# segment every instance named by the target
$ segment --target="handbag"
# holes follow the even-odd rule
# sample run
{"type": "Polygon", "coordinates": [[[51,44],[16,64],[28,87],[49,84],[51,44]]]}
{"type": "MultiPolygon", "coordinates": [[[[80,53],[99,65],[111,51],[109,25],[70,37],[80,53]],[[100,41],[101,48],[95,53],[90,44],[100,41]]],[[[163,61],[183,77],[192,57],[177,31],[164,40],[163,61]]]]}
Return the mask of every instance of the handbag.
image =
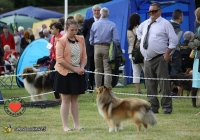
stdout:
{"type": "Polygon", "coordinates": [[[137,39],[137,35],[135,35],[135,39],[133,48],[132,53],[132,59],[135,64],[143,63],[144,58],[140,51],[140,48],[136,48],[137,39]]]}

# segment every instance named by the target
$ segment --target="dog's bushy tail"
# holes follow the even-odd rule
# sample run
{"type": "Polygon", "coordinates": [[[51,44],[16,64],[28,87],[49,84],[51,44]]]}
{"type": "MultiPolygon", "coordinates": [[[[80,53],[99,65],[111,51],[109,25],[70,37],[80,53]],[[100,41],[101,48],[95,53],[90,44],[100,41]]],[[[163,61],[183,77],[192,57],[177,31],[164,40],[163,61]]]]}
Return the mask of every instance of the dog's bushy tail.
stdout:
{"type": "Polygon", "coordinates": [[[147,109],[146,107],[146,113],[144,115],[143,121],[145,124],[156,125],[157,124],[157,120],[156,117],[153,112],[150,108],[149,106],[147,109]]]}

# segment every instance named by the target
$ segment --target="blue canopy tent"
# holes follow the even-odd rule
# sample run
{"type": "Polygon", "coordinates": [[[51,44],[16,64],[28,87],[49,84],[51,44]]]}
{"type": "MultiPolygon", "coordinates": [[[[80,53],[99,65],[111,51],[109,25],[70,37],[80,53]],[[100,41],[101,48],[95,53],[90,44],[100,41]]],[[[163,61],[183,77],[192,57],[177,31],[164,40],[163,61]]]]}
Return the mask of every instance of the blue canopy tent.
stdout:
{"type": "Polygon", "coordinates": [[[26,29],[28,27],[32,27],[34,22],[51,18],[59,18],[64,17],[64,14],[57,12],[52,11],[40,8],[31,6],[28,6],[20,9],[5,13],[0,15],[0,21],[5,22],[8,24],[12,24],[14,29],[15,28],[18,26],[22,26],[26,29]]]}
{"type": "MultiPolygon", "coordinates": [[[[37,64],[37,60],[40,58],[43,58],[45,56],[49,56],[50,52],[48,48],[46,47],[48,43],[48,41],[44,39],[38,39],[34,41],[30,44],[29,44],[20,57],[18,61],[18,63],[16,69],[16,75],[22,74],[22,73],[24,69],[24,68],[29,67],[33,67],[34,64],[37,64]]],[[[22,87],[24,86],[23,83],[23,79],[19,76],[16,77],[16,82],[18,86],[18,87],[22,87]]]]}
{"type": "Polygon", "coordinates": [[[52,11],[36,7],[30,6],[25,7],[20,9],[5,13],[0,15],[0,19],[1,18],[9,16],[18,15],[22,15],[36,18],[37,19],[42,20],[50,18],[60,18],[64,16],[62,13],[52,11]]]}
{"type": "MultiPolygon", "coordinates": [[[[147,12],[151,3],[158,2],[161,4],[162,8],[162,17],[168,20],[172,19],[172,15],[173,11],[177,9],[181,9],[183,11],[184,15],[184,20],[181,26],[184,32],[189,30],[190,31],[194,31],[194,20],[195,22],[194,11],[195,9],[194,0],[113,0],[113,1],[102,4],[101,3],[101,7],[106,7],[108,8],[110,13],[109,18],[109,20],[113,21],[117,26],[118,33],[120,38],[121,48],[125,50],[125,54],[124,55],[127,61],[126,62],[125,68],[126,72],[126,75],[131,76],[132,76],[132,70],[130,62],[128,58],[128,53],[127,55],[128,50],[127,35],[128,22],[129,16],[133,13],[137,13],[141,16],[141,20],[143,21],[149,18],[149,16],[147,12]]],[[[86,14],[86,15],[85,19],[93,17],[92,9],[89,9],[86,14]]],[[[132,79],[127,79],[127,81],[129,84],[132,79]]]]}

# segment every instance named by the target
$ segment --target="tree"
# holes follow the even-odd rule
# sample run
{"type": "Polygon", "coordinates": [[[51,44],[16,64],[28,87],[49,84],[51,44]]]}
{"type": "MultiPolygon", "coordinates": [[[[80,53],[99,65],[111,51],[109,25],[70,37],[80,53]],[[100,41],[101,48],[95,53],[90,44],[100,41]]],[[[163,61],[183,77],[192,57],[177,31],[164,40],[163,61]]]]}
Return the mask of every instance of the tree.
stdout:
{"type": "Polygon", "coordinates": [[[69,6],[78,5],[91,5],[103,3],[110,1],[112,0],[86,0],[88,1],[84,0],[70,0],[68,1],[69,5],[69,6]]]}
{"type": "MultiPolygon", "coordinates": [[[[28,6],[44,7],[53,6],[64,6],[64,1],[66,0],[7,0],[7,1],[11,2],[14,6],[14,8],[20,8],[28,6]]],[[[92,5],[102,3],[104,3],[110,1],[112,0],[86,0],[88,1],[84,0],[68,0],[68,4],[69,6],[82,5],[92,5]]],[[[6,0],[2,0],[5,1],[6,1],[6,0]]]]}
{"type": "Polygon", "coordinates": [[[64,0],[8,0],[11,1],[13,4],[15,9],[16,8],[20,8],[28,6],[44,7],[51,6],[64,6],[64,0]]]}
{"type": "Polygon", "coordinates": [[[14,6],[12,1],[8,0],[0,0],[0,7],[3,8],[13,8],[14,6]]]}

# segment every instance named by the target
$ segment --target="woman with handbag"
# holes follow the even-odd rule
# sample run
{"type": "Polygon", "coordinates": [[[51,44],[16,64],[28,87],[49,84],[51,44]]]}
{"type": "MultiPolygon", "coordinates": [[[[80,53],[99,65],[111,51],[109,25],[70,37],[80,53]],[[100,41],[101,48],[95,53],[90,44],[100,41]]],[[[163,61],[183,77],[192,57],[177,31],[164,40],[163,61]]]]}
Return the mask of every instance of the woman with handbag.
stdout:
{"type": "MultiPolygon", "coordinates": [[[[190,41],[189,40],[188,47],[189,47],[194,51],[190,52],[193,53],[189,56],[192,57],[190,56],[194,55],[194,60],[192,74],[192,78],[195,79],[200,79],[200,62],[199,64],[200,60],[200,27],[199,27],[196,32],[195,34],[190,41]]],[[[198,89],[200,89],[200,84],[199,80],[192,80],[192,93],[191,91],[192,96],[196,96],[197,94],[198,89]]],[[[200,23],[200,8],[197,8],[195,11],[195,16],[198,23],[200,23]]],[[[192,98],[193,107],[196,107],[196,98],[192,98]]],[[[200,113],[199,114],[200,116],[200,113]]]]}
{"type": "Polygon", "coordinates": [[[128,51],[130,61],[131,60],[133,72],[133,78],[133,82],[136,88],[136,93],[140,94],[142,93],[140,87],[140,78],[138,78],[141,74],[141,70],[144,70],[143,58],[139,50],[140,45],[140,41],[138,40],[137,39],[136,30],[140,23],[140,16],[137,14],[135,13],[131,15],[129,19],[129,27],[127,33],[127,37],[129,46],[128,51]],[[131,55],[133,54],[134,56],[131,55]]]}

